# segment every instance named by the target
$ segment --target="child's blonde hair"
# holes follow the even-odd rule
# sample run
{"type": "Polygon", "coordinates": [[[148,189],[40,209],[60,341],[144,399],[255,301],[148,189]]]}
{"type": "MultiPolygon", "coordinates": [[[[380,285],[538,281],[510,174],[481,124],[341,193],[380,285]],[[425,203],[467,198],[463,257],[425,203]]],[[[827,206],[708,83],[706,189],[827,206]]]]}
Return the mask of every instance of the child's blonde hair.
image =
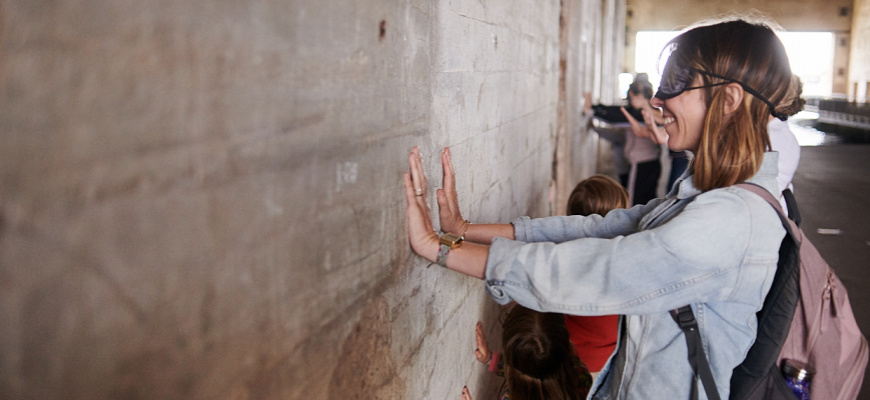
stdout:
{"type": "Polygon", "coordinates": [[[626,190],[617,182],[613,179],[605,175],[598,174],[590,177],[578,183],[569,197],[567,205],[567,215],[581,215],[586,216],[594,214],[604,215],[611,210],[619,208],[627,208],[629,196],[626,190]]]}

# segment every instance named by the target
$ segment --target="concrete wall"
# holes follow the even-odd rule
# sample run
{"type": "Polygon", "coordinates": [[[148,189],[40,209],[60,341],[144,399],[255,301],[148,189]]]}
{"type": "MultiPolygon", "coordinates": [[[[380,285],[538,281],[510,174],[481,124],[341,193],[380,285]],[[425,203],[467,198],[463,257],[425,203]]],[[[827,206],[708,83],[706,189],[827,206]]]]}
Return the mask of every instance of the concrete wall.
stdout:
{"type": "Polygon", "coordinates": [[[852,26],[851,56],[849,70],[849,97],[860,102],[870,102],[870,0],[854,0],[854,14],[852,26]]]}
{"type": "Polygon", "coordinates": [[[584,94],[589,93],[593,103],[621,104],[618,95],[617,77],[620,69],[624,31],[625,0],[563,2],[563,15],[566,25],[562,31],[561,58],[566,68],[561,85],[566,89],[560,95],[560,110],[564,110],[559,117],[561,124],[558,132],[555,175],[555,204],[552,214],[564,214],[568,196],[578,181],[595,173],[605,173],[608,165],[612,168],[611,146],[609,142],[600,139],[594,131],[586,129],[591,119],[582,113],[584,106],[584,94]]]}
{"type": "Polygon", "coordinates": [[[675,0],[666,5],[654,0],[632,0],[628,8],[629,16],[626,20],[626,44],[623,68],[632,73],[634,68],[635,38],[638,31],[650,30],[669,31],[682,29],[700,20],[714,18],[735,13],[743,15],[757,14],[773,20],[787,31],[818,31],[833,32],[836,40],[832,80],[834,93],[845,95],[848,91],[849,43],[853,21],[853,1],[857,3],[863,0],[833,0],[829,1],[809,0],[729,0],[717,1],[675,0]]]}
{"type": "Polygon", "coordinates": [[[9,0],[0,2],[0,300],[0,399],[332,399],[457,398],[464,384],[479,398],[492,398],[500,383],[474,361],[474,323],[483,320],[497,348],[499,308],[485,296],[481,282],[433,267],[412,254],[407,243],[401,178],[411,146],[421,145],[432,191],[441,184],[438,151],[448,145],[453,151],[463,212],[475,222],[506,221],[521,215],[544,216],[561,210],[558,191],[594,170],[597,142],[580,115],[580,94],[612,81],[616,60],[599,60],[601,45],[622,40],[618,16],[624,3],[616,0],[341,2],[307,0],[209,1],[136,0],[96,1],[9,0]]]}

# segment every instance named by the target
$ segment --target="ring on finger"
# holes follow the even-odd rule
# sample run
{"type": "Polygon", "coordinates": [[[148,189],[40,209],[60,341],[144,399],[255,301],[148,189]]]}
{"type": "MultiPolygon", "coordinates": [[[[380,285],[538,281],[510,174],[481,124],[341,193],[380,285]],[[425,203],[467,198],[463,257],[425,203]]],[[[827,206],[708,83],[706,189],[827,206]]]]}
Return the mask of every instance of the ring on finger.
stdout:
{"type": "Polygon", "coordinates": [[[416,190],[415,188],[415,192],[416,196],[422,196],[423,194],[423,190],[421,188],[417,188],[416,190]]]}

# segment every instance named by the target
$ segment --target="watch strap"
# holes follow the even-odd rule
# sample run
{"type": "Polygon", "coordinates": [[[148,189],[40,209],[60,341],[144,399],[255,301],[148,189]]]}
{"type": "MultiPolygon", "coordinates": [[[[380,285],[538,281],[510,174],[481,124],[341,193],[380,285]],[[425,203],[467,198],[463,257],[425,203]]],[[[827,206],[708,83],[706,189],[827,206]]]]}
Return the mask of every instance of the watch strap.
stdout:
{"type": "Polygon", "coordinates": [[[440,249],[438,255],[436,259],[436,263],[442,267],[447,268],[446,264],[447,256],[451,248],[449,245],[444,244],[440,244],[440,249]]]}

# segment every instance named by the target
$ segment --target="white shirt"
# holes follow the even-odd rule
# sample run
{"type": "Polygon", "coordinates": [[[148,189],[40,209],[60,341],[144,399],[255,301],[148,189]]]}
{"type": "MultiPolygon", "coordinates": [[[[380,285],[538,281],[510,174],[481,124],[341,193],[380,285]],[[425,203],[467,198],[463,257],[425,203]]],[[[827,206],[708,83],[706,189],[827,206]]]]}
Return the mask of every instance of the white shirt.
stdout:
{"type": "Polygon", "coordinates": [[[785,211],[788,211],[785,202],[780,193],[787,188],[791,188],[794,191],[792,180],[798,166],[800,157],[800,147],[796,138],[790,130],[787,123],[776,118],[772,118],[767,127],[772,149],[779,153],[777,182],[779,191],[777,196],[785,211]]]}

